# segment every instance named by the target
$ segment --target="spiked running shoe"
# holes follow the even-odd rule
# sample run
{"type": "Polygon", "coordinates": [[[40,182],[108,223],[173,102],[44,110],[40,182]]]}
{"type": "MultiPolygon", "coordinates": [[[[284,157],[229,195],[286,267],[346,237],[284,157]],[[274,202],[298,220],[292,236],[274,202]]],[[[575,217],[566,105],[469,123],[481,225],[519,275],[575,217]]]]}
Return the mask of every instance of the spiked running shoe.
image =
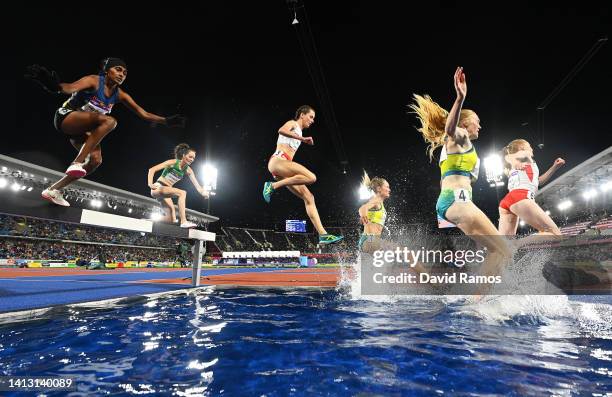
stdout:
{"type": "Polygon", "coordinates": [[[330,244],[335,243],[342,240],[344,236],[337,236],[329,234],[322,234],[324,235],[319,235],[319,244],[330,244]]]}
{"type": "Polygon", "coordinates": [[[65,173],[65,174],[76,178],[80,178],[84,177],[87,173],[85,169],[83,167],[83,163],[72,163],[68,168],[65,173]]]}
{"type": "Polygon", "coordinates": [[[69,202],[64,199],[62,194],[59,190],[49,189],[44,189],[41,194],[42,198],[43,198],[57,205],[68,207],[70,206],[69,202]]]}
{"type": "Polygon", "coordinates": [[[270,203],[272,193],[274,192],[274,188],[272,187],[272,183],[274,182],[265,182],[264,185],[263,192],[263,196],[264,200],[268,203],[270,203]]]}

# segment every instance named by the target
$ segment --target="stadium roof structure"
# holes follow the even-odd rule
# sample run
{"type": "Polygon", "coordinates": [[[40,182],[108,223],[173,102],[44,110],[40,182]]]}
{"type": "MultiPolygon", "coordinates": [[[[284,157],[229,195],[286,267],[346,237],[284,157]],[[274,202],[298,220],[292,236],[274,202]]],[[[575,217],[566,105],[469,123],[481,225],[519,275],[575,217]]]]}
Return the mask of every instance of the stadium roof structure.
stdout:
{"type": "Polygon", "coordinates": [[[552,212],[565,211],[558,208],[559,204],[564,201],[569,201],[571,206],[567,208],[567,212],[577,214],[585,211],[606,209],[610,212],[612,205],[612,145],[605,150],[590,158],[556,178],[539,190],[536,199],[543,208],[552,212]],[[587,198],[584,195],[588,192],[587,198]]]}
{"type": "MultiPolygon", "coordinates": [[[[79,179],[64,190],[64,194],[72,206],[86,208],[91,201],[97,199],[101,204],[97,211],[119,214],[135,218],[149,217],[154,212],[158,211],[160,207],[159,203],[155,199],[124,190],[105,185],[85,179],[79,179]]],[[[0,154],[0,178],[6,179],[9,184],[16,184],[20,186],[19,190],[25,190],[24,194],[18,200],[19,204],[27,205],[31,202],[41,201],[39,196],[41,191],[49,185],[51,181],[64,177],[63,173],[0,154]]],[[[201,224],[217,221],[219,218],[189,209],[187,209],[187,218],[201,224]]],[[[8,206],[13,199],[0,201],[0,213],[4,205],[8,206]]]]}

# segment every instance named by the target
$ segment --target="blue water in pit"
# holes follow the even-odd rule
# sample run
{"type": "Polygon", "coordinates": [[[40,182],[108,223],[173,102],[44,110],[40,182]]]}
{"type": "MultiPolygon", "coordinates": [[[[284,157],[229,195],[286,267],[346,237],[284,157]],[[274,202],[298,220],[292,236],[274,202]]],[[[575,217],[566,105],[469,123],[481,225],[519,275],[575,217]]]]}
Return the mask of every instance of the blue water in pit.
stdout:
{"type": "Polygon", "coordinates": [[[583,302],[569,300],[565,297],[492,297],[475,306],[441,297],[372,300],[337,291],[260,289],[210,289],[132,300],[103,308],[87,306],[54,309],[36,320],[18,322],[11,320],[0,325],[0,375],[33,376],[75,376],[78,391],[44,392],[47,396],[161,395],[286,396],[350,395],[375,396],[489,396],[493,395],[536,396],[592,396],[612,393],[612,318],[610,297],[592,297],[583,302]]]}

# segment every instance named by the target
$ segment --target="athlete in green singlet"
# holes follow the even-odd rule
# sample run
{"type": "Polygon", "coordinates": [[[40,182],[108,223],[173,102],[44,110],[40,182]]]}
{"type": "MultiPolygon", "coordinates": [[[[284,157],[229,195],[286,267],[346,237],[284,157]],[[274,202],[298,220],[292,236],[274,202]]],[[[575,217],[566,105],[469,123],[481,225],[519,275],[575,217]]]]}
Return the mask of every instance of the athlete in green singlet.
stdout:
{"type": "MultiPolygon", "coordinates": [[[[397,243],[382,238],[382,234],[387,217],[387,212],[384,205],[384,201],[389,198],[391,190],[388,182],[384,178],[376,177],[370,180],[368,175],[365,171],[362,181],[362,185],[373,192],[374,194],[366,203],[359,208],[360,221],[364,225],[364,229],[358,243],[358,247],[360,251],[368,254],[374,254],[375,251],[383,250],[394,251],[399,247],[397,243]]],[[[426,272],[421,262],[415,262],[409,269],[419,273],[426,272]]]]}
{"type": "Polygon", "coordinates": [[[180,223],[180,227],[185,228],[190,228],[198,226],[194,223],[186,220],[186,191],[172,187],[187,175],[199,193],[208,198],[209,193],[199,184],[192,169],[190,167],[195,158],[195,150],[185,143],[181,143],[174,148],[175,159],[168,160],[155,166],[150,168],[148,172],[148,185],[151,189],[151,196],[161,202],[165,210],[164,222],[175,223],[175,210],[172,198],[178,196],[178,200],[180,223]],[[153,183],[153,175],[160,170],[163,173],[158,177],[157,182],[153,183]]]}
{"type": "Polygon", "coordinates": [[[365,171],[362,181],[362,185],[375,194],[365,203],[359,209],[360,222],[365,226],[363,232],[359,240],[358,247],[363,252],[371,253],[383,247],[381,236],[384,228],[387,214],[384,204],[384,200],[390,197],[390,187],[388,182],[384,178],[376,177],[370,180],[368,175],[365,171]]]}

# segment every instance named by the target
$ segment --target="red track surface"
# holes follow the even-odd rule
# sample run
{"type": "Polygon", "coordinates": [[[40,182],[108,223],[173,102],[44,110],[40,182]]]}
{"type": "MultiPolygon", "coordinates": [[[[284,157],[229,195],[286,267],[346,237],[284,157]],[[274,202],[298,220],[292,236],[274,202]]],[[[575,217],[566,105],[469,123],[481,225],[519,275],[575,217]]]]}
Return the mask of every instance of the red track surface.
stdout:
{"type": "MultiPolygon", "coordinates": [[[[340,279],[340,268],[308,268],[306,269],[285,269],[265,271],[244,272],[215,275],[207,275],[207,269],[202,269],[201,283],[207,285],[265,286],[278,286],[285,287],[298,286],[321,287],[336,287],[340,279]]],[[[130,273],[169,272],[180,270],[180,268],[120,268],[108,270],[90,270],[70,268],[2,268],[0,272],[0,278],[35,277],[46,277],[55,276],[130,273]]],[[[159,279],[155,280],[144,279],[137,282],[141,283],[155,283],[170,284],[191,285],[191,279],[173,278],[171,279],[159,279]]]]}
{"type": "MultiPolygon", "coordinates": [[[[340,269],[335,268],[331,269],[328,268],[314,269],[290,269],[265,272],[248,272],[218,275],[202,276],[201,283],[208,285],[261,286],[272,286],[291,287],[298,286],[321,287],[336,287],[340,279],[340,269]]],[[[191,284],[191,280],[180,279],[173,279],[147,280],[146,283],[191,284]]],[[[206,274],[205,269],[202,273],[206,274]]]]}

